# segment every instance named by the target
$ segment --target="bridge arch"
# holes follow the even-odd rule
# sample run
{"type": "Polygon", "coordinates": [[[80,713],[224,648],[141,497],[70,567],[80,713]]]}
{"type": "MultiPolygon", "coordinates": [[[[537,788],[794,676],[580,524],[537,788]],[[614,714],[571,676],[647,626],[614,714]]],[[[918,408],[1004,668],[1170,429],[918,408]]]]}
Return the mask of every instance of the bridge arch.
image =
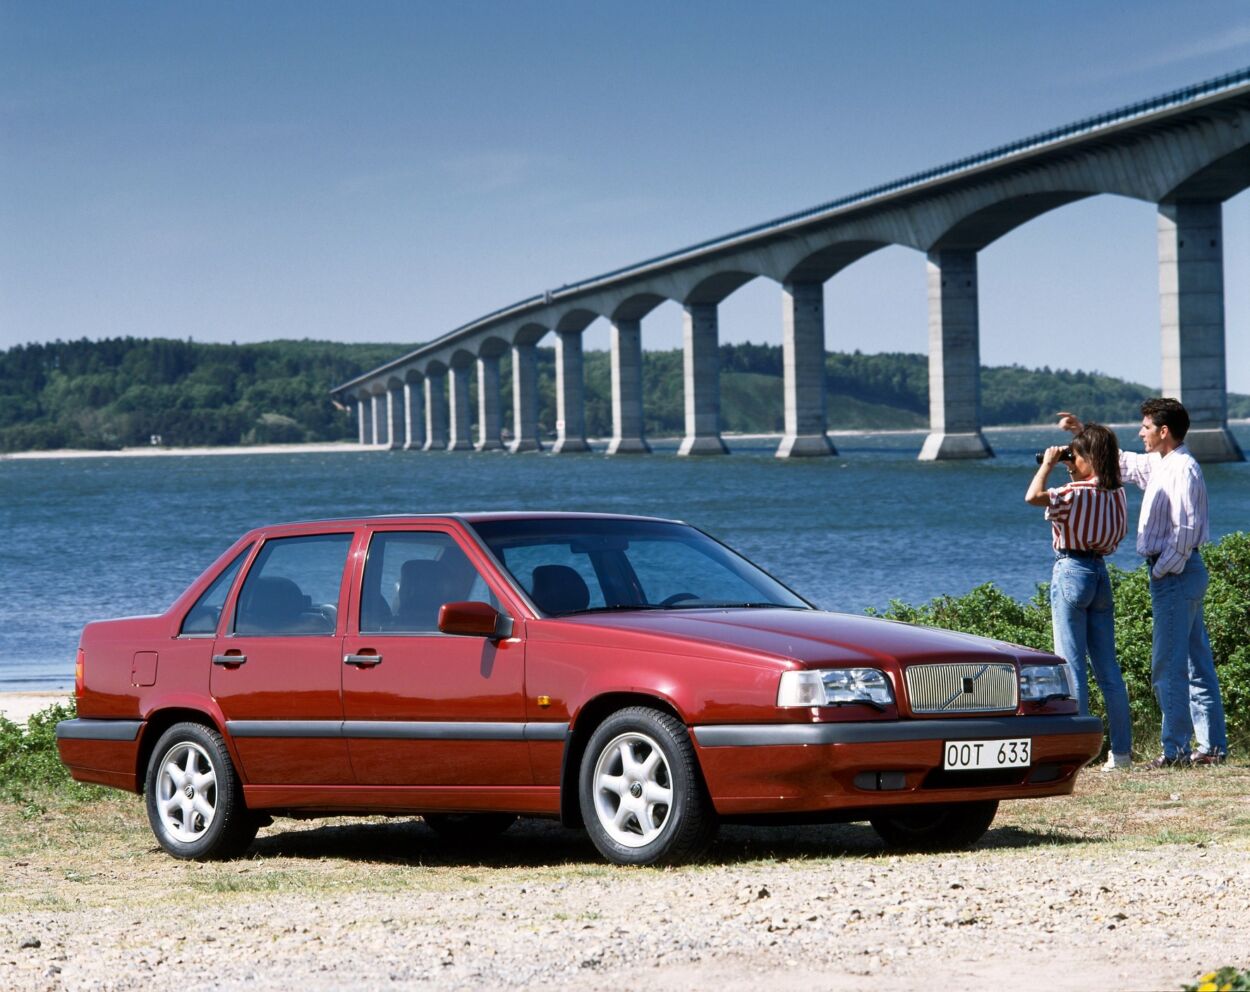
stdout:
{"type": "MultiPolygon", "coordinates": [[[[1111,193],[1157,205],[1161,328],[1164,341],[1164,386],[1198,411],[1199,434],[1219,434],[1198,456],[1220,458],[1240,455],[1225,426],[1221,204],[1250,184],[1250,68],[1019,141],[815,207],[528,298],[487,315],[362,378],[378,382],[396,364],[436,357],[448,364],[455,350],[491,331],[512,344],[514,385],[524,373],[523,357],[548,331],[577,336],[598,314],[608,316],[617,332],[631,321],[634,327],[663,300],[674,300],[687,309],[687,373],[710,383],[714,370],[707,361],[709,334],[717,305],[750,280],[764,275],[781,283],[786,304],[787,442],[792,435],[791,400],[800,391],[797,368],[820,363],[800,360],[799,329],[824,324],[819,286],[863,255],[887,245],[903,245],[927,254],[929,286],[931,433],[921,457],[985,456],[977,402],[976,253],[1008,232],[1052,210],[1086,197],[1111,193]]],[[[687,388],[687,437],[682,452],[722,450],[716,420],[700,397],[707,393],[696,384],[687,388]]],[[[345,397],[361,383],[354,379],[334,391],[345,397]]]]}

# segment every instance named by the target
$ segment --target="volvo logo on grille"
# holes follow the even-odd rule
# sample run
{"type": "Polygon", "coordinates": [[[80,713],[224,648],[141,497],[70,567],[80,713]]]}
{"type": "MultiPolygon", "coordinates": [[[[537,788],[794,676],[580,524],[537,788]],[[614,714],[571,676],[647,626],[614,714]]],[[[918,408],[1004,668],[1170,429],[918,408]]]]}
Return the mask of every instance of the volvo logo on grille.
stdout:
{"type": "Polygon", "coordinates": [[[974,678],[966,677],[962,679],[962,681],[964,694],[973,694],[975,690],[975,682],[974,678]]]}

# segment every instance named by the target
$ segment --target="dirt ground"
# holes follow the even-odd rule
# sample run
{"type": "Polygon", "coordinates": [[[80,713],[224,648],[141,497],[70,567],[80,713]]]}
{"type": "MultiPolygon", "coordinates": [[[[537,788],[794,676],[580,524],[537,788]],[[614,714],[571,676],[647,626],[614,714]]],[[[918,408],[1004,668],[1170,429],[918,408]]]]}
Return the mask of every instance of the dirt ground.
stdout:
{"type": "Polygon", "coordinates": [[[542,821],[523,821],[483,849],[449,847],[417,820],[280,820],[264,830],[245,859],[217,864],[177,863],[156,848],[137,797],[100,795],[0,805],[0,989],[307,989],[506,988],[696,990],[847,989],[885,982],[888,987],[1046,989],[1174,989],[1223,964],[1250,967],[1250,767],[1105,775],[1086,773],[1072,798],[1006,804],[978,849],[958,854],[889,855],[866,824],[779,829],[725,827],[705,864],[669,870],[621,869],[602,863],[584,835],[542,821]]]}

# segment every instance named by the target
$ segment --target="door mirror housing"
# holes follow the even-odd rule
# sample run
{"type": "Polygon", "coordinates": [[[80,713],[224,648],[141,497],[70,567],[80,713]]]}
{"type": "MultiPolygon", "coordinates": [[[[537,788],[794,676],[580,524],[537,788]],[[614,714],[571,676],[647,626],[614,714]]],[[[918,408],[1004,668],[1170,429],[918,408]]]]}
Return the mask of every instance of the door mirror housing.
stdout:
{"type": "Polygon", "coordinates": [[[491,640],[501,640],[512,636],[513,628],[513,620],[486,603],[473,601],[445,603],[440,607],[438,617],[438,628],[440,632],[456,635],[485,637],[491,640]]]}

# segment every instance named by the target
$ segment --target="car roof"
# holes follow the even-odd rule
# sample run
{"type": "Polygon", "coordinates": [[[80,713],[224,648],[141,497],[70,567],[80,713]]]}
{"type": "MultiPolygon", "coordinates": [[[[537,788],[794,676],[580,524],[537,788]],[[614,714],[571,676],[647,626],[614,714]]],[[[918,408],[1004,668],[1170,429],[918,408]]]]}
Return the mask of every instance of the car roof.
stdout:
{"type": "Polygon", "coordinates": [[[314,530],[321,526],[352,526],[382,523],[412,523],[446,520],[469,524],[498,520],[580,520],[610,520],[685,523],[671,518],[626,514],[586,512],[507,510],[503,511],[487,511],[416,513],[393,514],[301,520],[265,525],[255,528],[256,532],[292,528],[314,530]]]}

